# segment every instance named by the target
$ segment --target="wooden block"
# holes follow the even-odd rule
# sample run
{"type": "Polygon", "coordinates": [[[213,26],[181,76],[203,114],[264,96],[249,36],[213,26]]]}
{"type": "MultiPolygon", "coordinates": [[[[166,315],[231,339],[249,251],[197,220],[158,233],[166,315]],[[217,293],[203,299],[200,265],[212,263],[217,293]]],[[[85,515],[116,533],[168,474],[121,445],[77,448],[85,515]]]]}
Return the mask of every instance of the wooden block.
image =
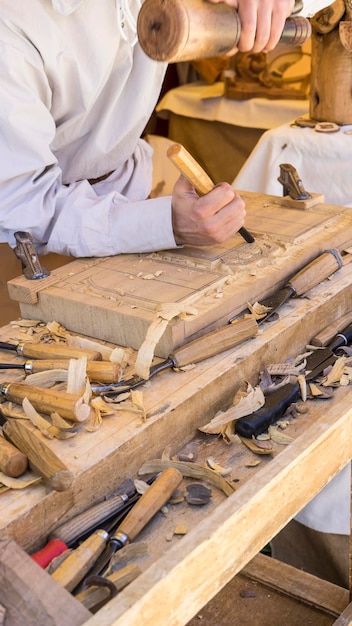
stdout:
{"type": "Polygon", "coordinates": [[[0,602],[6,610],[6,626],[37,626],[41,624],[48,624],[59,626],[66,624],[72,626],[79,626],[85,623],[92,614],[69,593],[59,585],[20,548],[14,541],[0,539],[0,567],[2,583],[0,587],[0,602]]]}

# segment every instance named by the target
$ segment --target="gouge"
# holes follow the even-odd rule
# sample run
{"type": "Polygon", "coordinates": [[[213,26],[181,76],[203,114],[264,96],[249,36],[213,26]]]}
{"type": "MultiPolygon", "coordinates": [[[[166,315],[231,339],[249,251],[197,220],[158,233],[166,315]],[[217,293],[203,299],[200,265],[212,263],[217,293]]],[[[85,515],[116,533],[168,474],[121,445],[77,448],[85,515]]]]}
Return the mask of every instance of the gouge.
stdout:
{"type": "Polygon", "coordinates": [[[100,352],[92,350],[88,350],[79,348],[72,348],[66,345],[55,343],[27,342],[21,342],[16,345],[8,342],[0,342],[0,349],[14,351],[21,356],[37,359],[60,359],[79,358],[83,356],[86,356],[88,360],[101,360],[102,356],[100,352]]]}
{"type": "Polygon", "coordinates": [[[0,394],[9,400],[21,405],[26,397],[38,411],[49,415],[56,411],[63,417],[76,422],[81,422],[86,420],[89,416],[92,410],[89,404],[82,401],[81,396],[52,389],[43,388],[22,383],[4,383],[0,384],[0,394]]]}
{"type": "MultiPolygon", "coordinates": [[[[180,144],[174,144],[167,150],[167,156],[179,171],[197,190],[201,195],[206,194],[214,188],[214,183],[189,152],[180,144]]],[[[253,236],[243,227],[238,231],[247,243],[252,243],[255,241],[253,236]]]]}
{"type": "MultiPolygon", "coordinates": [[[[237,420],[235,424],[235,432],[244,437],[249,437],[256,436],[264,431],[284,414],[288,407],[300,397],[300,389],[298,383],[289,383],[268,394],[264,406],[253,413],[237,420]]],[[[352,338],[352,323],[332,340],[328,347],[315,351],[308,356],[305,368],[305,376],[307,381],[313,381],[321,374],[327,366],[332,364],[338,357],[332,352],[340,347],[348,344],[352,338]]]]}
{"type": "Polygon", "coordinates": [[[182,474],[176,468],[167,468],[159,476],[140,498],[121,524],[111,536],[103,530],[99,530],[82,543],[79,548],[71,553],[63,563],[53,572],[53,578],[68,589],[73,590],[89,571],[89,575],[95,575],[102,572],[115,552],[135,539],[139,533],[169,499],[174,491],[180,484],[182,480],[182,474]],[[95,564],[92,569],[94,560],[95,564]]]}
{"type": "MultiPolygon", "coordinates": [[[[87,361],[86,371],[88,378],[92,381],[106,384],[119,382],[121,375],[121,366],[117,363],[106,361],[87,361]]],[[[13,363],[0,363],[0,370],[22,369],[28,375],[48,370],[61,369],[67,370],[71,359],[63,359],[57,360],[47,359],[41,360],[37,360],[26,360],[23,364],[13,363]]]]}
{"type": "MultiPolygon", "coordinates": [[[[149,378],[165,369],[174,368],[181,368],[187,365],[198,362],[216,355],[253,337],[257,334],[258,330],[257,324],[253,318],[242,318],[237,320],[233,323],[217,329],[192,341],[177,349],[170,355],[168,359],[150,368],[149,378]]],[[[129,379],[121,381],[115,385],[97,386],[92,385],[91,387],[94,393],[99,395],[116,394],[120,394],[140,386],[146,382],[146,380],[135,375],[129,379]]]]}
{"type": "MultiPolygon", "coordinates": [[[[297,297],[304,294],[314,287],[318,285],[343,266],[342,258],[337,250],[330,249],[321,254],[293,276],[289,280],[284,287],[277,291],[272,295],[260,301],[260,304],[267,307],[268,311],[264,317],[257,321],[259,325],[271,318],[278,309],[292,297],[297,297]]],[[[228,321],[231,323],[237,318],[233,317],[228,321]]]]}

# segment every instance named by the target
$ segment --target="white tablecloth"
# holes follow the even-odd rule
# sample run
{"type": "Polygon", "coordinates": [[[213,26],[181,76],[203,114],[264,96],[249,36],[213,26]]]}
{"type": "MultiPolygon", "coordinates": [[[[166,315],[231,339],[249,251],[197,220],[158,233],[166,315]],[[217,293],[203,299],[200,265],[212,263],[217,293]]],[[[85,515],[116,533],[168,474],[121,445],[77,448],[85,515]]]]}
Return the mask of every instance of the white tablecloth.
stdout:
{"type": "MultiPolygon", "coordinates": [[[[252,191],[282,196],[283,188],[277,179],[280,174],[280,163],[289,163],[295,167],[307,192],[324,193],[326,203],[341,206],[352,207],[352,135],[344,133],[351,130],[352,126],[341,127],[337,133],[319,133],[312,129],[292,127],[289,123],[273,130],[265,132],[233,182],[233,186],[238,190],[252,191]]],[[[348,465],[296,516],[296,520],[315,530],[323,532],[350,535],[350,465],[348,465]]],[[[351,391],[346,391],[352,395],[351,391]]]]}
{"type": "Polygon", "coordinates": [[[208,86],[200,81],[181,86],[168,91],[158,104],[156,108],[158,115],[167,117],[168,111],[187,117],[220,122],[248,128],[270,129],[282,124],[307,112],[309,108],[309,100],[271,100],[263,98],[256,98],[240,101],[223,98],[224,85],[221,81],[208,86]]]}
{"type": "Polygon", "coordinates": [[[280,173],[280,163],[289,163],[295,167],[307,192],[324,193],[326,203],[335,205],[352,207],[352,134],[345,134],[352,131],[352,126],[340,127],[339,131],[334,133],[321,133],[309,128],[292,127],[289,123],[264,133],[232,184],[237,189],[277,195],[281,196],[283,191],[282,185],[277,180],[280,173]]]}

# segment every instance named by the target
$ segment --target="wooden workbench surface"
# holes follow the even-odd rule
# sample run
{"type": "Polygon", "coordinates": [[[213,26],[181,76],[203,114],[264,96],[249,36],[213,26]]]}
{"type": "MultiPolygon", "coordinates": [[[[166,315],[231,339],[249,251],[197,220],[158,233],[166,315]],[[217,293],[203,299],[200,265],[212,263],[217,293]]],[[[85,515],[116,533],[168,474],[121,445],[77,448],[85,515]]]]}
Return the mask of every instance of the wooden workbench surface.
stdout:
{"type": "MultiPolygon", "coordinates": [[[[248,466],[254,457],[242,444],[228,445],[213,436],[201,435],[196,429],[210,420],[218,410],[228,408],[243,379],[256,384],[258,372],[267,364],[282,361],[299,353],[316,332],[352,308],[351,264],[345,266],[304,298],[292,300],[282,308],[279,320],[263,326],[258,336],[242,345],[210,359],[185,372],[164,371],[144,386],[144,404],[147,411],[147,422],[126,411],[105,420],[99,430],[93,433],[82,432],[70,441],[45,441],[65,463],[74,475],[73,487],[63,492],[56,492],[41,484],[22,492],[9,491],[1,495],[1,535],[15,540],[28,552],[40,547],[55,526],[113,491],[125,478],[135,476],[144,462],[161,456],[166,447],[173,456],[192,440],[197,441],[200,461],[212,456],[216,461],[232,469],[229,479],[236,481],[236,491],[227,498],[213,486],[211,502],[205,507],[191,507],[183,503],[169,506],[166,514],[159,513],[138,539],[148,542],[148,555],[141,560],[143,574],[86,623],[92,626],[139,624],[145,626],[163,624],[183,625],[243,567],[352,457],[351,392],[348,387],[337,390],[332,400],[310,402],[308,413],[292,421],[286,432],[295,439],[289,446],[278,446],[273,457],[255,457],[261,461],[255,466],[248,466]],[[182,522],[187,528],[186,535],[169,537],[175,525],[182,522]]],[[[1,329],[1,340],[13,338],[13,329],[8,326],[1,329]]],[[[1,375],[2,381],[15,379],[18,374],[1,375]]]]}

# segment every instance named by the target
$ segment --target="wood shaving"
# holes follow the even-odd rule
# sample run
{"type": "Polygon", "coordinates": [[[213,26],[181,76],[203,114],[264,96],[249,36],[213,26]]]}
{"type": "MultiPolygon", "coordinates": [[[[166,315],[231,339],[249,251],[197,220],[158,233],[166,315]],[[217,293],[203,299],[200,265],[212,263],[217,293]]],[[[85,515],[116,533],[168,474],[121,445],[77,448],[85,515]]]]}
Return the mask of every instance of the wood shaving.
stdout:
{"type": "Polygon", "coordinates": [[[141,495],[142,495],[146,492],[149,487],[149,484],[146,482],[140,479],[135,479],[134,481],[134,485],[137,492],[138,493],[141,495]]]}
{"type": "Polygon", "coordinates": [[[247,387],[245,392],[240,390],[236,393],[233,404],[227,411],[216,415],[209,423],[199,428],[200,431],[209,434],[223,434],[224,426],[240,418],[251,414],[263,406],[265,402],[265,398],[263,392],[259,386],[254,388],[247,382],[247,387]]]}
{"type": "Polygon", "coordinates": [[[293,438],[271,425],[270,427],[269,425],[269,433],[271,440],[278,444],[285,445],[287,445],[293,442],[294,440],[293,438]]]}
{"type": "Polygon", "coordinates": [[[67,383],[68,374],[68,370],[56,369],[51,370],[47,370],[29,375],[26,379],[26,384],[36,386],[47,388],[51,388],[58,383],[62,382],[67,383]]]}
{"type": "Polygon", "coordinates": [[[85,391],[86,386],[87,374],[86,370],[87,366],[87,358],[84,356],[77,359],[70,359],[69,363],[67,381],[67,391],[68,393],[80,395],[85,391]]]}
{"type": "Polygon", "coordinates": [[[305,376],[301,375],[300,374],[297,378],[297,381],[299,385],[300,389],[301,397],[304,403],[307,399],[307,386],[305,376]]]}
{"type": "Polygon", "coordinates": [[[183,535],[187,534],[188,530],[187,526],[184,524],[178,524],[174,529],[173,534],[176,535],[183,535]]]}
{"type": "Polygon", "coordinates": [[[24,489],[32,485],[39,483],[42,479],[41,477],[29,471],[28,471],[18,478],[12,478],[6,475],[0,471],[0,483],[6,487],[10,489],[24,489]]]}
{"type": "Polygon", "coordinates": [[[329,373],[321,384],[325,387],[327,387],[339,382],[344,372],[346,357],[342,356],[337,359],[334,364],[329,373]]]}
{"type": "Polygon", "coordinates": [[[180,471],[183,476],[209,481],[220,489],[228,496],[232,494],[235,490],[234,484],[207,467],[196,463],[191,463],[169,460],[163,460],[154,459],[143,464],[138,473],[140,475],[159,472],[168,467],[174,467],[180,471]]]}
{"type": "Polygon", "coordinates": [[[207,458],[207,463],[210,468],[215,471],[222,476],[226,476],[230,474],[232,472],[232,468],[225,468],[220,465],[216,463],[212,456],[207,458]]]}
{"type": "Polygon", "coordinates": [[[143,422],[146,422],[146,410],[144,406],[143,392],[140,390],[132,390],[131,393],[131,400],[134,405],[138,408],[143,420],[143,422]]]}
{"type": "Polygon", "coordinates": [[[273,447],[269,448],[264,448],[257,445],[256,441],[251,439],[245,438],[240,436],[240,439],[245,446],[254,453],[260,455],[268,455],[273,454],[274,450],[273,447]]]}

